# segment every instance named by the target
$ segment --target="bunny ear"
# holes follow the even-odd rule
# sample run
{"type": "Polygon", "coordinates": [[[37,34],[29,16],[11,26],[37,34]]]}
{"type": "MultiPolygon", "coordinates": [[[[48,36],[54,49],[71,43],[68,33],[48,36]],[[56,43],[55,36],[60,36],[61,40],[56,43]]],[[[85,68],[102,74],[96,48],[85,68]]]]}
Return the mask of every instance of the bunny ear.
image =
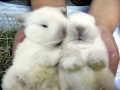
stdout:
{"type": "Polygon", "coordinates": [[[17,21],[21,23],[21,24],[25,22],[26,18],[32,13],[30,12],[26,12],[28,13],[25,13],[20,16],[16,18],[17,21]]]}
{"type": "Polygon", "coordinates": [[[64,7],[57,7],[58,10],[64,14],[68,13],[67,12],[67,9],[64,7]]]}

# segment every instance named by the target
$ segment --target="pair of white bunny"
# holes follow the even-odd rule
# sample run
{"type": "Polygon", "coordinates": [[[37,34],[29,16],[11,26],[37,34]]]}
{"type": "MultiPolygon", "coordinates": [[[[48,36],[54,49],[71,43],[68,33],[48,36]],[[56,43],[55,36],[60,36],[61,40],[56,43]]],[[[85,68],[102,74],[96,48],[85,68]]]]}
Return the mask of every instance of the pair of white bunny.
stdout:
{"type": "Polygon", "coordinates": [[[2,86],[3,90],[117,90],[114,82],[114,78],[111,72],[108,67],[108,62],[109,64],[107,51],[102,39],[99,31],[95,24],[95,22],[94,18],[90,15],[81,12],[79,13],[72,14],[68,19],[62,14],[63,8],[61,9],[56,8],[52,7],[44,7],[40,9],[39,9],[27,14],[28,15],[23,15],[21,19],[23,24],[25,28],[25,36],[26,36],[23,42],[19,44],[16,50],[15,55],[12,66],[9,68],[4,76],[2,82],[3,80],[2,86]]]}

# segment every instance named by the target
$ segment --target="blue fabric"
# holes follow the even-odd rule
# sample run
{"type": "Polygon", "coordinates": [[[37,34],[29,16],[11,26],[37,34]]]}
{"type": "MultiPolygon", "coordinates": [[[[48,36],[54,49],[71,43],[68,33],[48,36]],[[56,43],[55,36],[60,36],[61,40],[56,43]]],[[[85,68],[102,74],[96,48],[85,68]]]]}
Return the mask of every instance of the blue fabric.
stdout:
{"type": "MultiPolygon", "coordinates": [[[[120,22],[119,25],[116,29],[113,35],[114,37],[119,50],[119,55],[120,53],[120,22]]],[[[118,90],[120,90],[120,63],[117,70],[116,78],[115,76],[115,81],[118,87],[118,90]]]]}
{"type": "Polygon", "coordinates": [[[115,80],[116,84],[118,88],[118,90],[120,90],[120,66],[119,64],[118,68],[115,80]]]}
{"type": "Polygon", "coordinates": [[[3,2],[0,1],[0,12],[24,12],[32,10],[31,9],[31,7],[29,6],[19,5],[11,4],[3,2]]]}
{"type": "Polygon", "coordinates": [[[76,12],[82,11],[87,13],[89,9],[89,6],[67,6],[67,15],[69,15],[76,12]]]}

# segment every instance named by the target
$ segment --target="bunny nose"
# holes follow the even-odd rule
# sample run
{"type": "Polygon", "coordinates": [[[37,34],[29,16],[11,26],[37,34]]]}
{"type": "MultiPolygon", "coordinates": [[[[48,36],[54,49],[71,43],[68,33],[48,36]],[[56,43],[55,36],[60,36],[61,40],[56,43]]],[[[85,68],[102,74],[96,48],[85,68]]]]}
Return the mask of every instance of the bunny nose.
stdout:
{"type": "Polygon", "coordinates": [[[80,34],[84,33],[85,29],[85,27],[78,25],[80,26],[77,26],[76,25],[75,30],[80,34]]]}

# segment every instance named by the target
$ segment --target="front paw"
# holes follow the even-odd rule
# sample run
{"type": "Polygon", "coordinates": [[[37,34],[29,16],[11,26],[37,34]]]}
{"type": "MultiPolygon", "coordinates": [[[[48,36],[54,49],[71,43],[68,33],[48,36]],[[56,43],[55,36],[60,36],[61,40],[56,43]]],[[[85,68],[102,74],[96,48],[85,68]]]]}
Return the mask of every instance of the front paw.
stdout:
{"type": "Polygon", "coordinates": [[[54,59],[55,57],[58,61],[59,62],[62,58],[64,54],[62,50],[58,51],[58,53],[56,52],[53,57],[54,59]]]}
{"type": "Polygon", "coordinates": [[[35,55],[35,59],[37,64],[44,66],[55,66],[57,63],[58,65],[58,63],[62,57],[63,54],[62,51],[58,51],[60,52],[56,52],[52,53],[53,52],[49,53],[41,53],[43,54],[37,53],[35,55]]]}
{"type": "Polygon", "coordinates": [[[107,63],[108,59],[107,56],[104,51],[101,51],[97,50],[99,51],[94,51],[89,54],[88,59],[88,63],[87,63],[89,67],[95,71],[99,71],[106,67],[108,62],[107,63]]]}
{"type": "Polygon", "coordinates": [[[103,61],[101,60],[96,61],[98,60],[90,60],[92,61],[88,61],[88,66],[95,71],[99,71],[103,69],[104,67],[105,69],[105,65],[103,61]]]}
{"type": "Polygon", "coordinates": [[[62,65],[61,64],[62,68],[63,68],[68,71],[76,71],[81,70],[84,65],[84,64],[80,58],[76,57],[66,57],[61,60],[64,62],[61,63],[62,65]]]}
{"type": "Polygon", "coordinates": [[[83,67],[82,63],[74,63],[70,64],[70,62],[66,67],[68,71],[78,71],[83,67]]]}

